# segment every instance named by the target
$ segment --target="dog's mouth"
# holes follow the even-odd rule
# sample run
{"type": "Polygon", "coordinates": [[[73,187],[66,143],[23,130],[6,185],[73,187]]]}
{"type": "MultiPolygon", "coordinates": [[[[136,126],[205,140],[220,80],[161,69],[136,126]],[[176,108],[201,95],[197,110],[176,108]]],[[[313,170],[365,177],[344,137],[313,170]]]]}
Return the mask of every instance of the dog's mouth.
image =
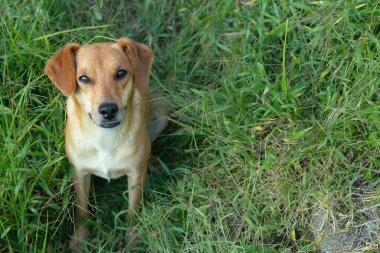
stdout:
{"type": "Polygon", "coordinates": [[[113,128],[119,125],[121,123],[119,122],[107,122],[109,123],[104,123],[99,125],[100,127],[109,129],[112,128],[113,128]]]}
{"type": "Polygon", "coordinates": [[[88,113],[89,117],[93,123],[103,128],[110,129],[115,127],[119,125],[120,125],[121,122],[119,121],[115,121],[103,122],[97,123],[92,117],[91,113],[88,113]]]}

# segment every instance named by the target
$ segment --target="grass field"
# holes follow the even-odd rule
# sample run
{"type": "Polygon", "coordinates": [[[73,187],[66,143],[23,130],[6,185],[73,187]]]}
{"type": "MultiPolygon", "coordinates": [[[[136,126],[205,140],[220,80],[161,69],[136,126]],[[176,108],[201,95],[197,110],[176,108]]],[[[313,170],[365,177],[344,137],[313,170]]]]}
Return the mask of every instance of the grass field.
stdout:
{"type": "MultiPolygon", "coordinates": [[[[0,252],[66,252],[72,231],[74,203],[70,169],[64,151],[65,99],[42,72],[45,62],[57,50],[69,42],[89,43],[114,40],[124,35],[150,45],[156,55],[149,86],[167,98],[171,106],[171,125],[154,146],[154,152],[165,164],[167,171],[163,176],[150,173],[139,218],[140,252],[315,252],[337,233],[347,235],[371,223],[365,231],[365,242],[357,246],[377,253],[380,247],[380,93],[379,63],[380,49],[380,5],[378,1],[254,1],[190,1],[180,0],[114,1],[0,0],[0,252]],[[315,217],[322,218],[330,229],[317,231],[315,217]]],[[[126,229],[124,222],[127,206],[127,179],[123,178],[108,182],[94,178],[91,202],[91,239],[86,248],[92,252],[125,252],[126,229]]]]}

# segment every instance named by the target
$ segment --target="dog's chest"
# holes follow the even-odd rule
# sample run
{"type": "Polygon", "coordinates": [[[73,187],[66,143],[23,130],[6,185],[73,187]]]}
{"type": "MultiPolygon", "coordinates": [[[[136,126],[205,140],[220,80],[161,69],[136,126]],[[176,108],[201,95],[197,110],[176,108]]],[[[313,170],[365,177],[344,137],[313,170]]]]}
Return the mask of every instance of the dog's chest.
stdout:
{"type": "Polygon", "coordinates": [[[104,133],[100,132],[95,136],[90,137],[79,135],[74,135],[69,144],[71,146],[67,148],[67,153],[70,161],[74,166],[76,171],[85,174],[90,173],[109,180],[110,179],[119,177],[140,169],[139,167],[142,163],[141,149],[136,145],[133,139],[120,136],[116,134],[104,133]]]}

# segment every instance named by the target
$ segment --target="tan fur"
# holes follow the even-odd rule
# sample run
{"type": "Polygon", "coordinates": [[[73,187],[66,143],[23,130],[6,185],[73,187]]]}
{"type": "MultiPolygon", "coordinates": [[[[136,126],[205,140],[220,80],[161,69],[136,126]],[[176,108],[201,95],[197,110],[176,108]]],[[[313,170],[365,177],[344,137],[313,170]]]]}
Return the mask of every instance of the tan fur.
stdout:
{"type": "Polygon", "coordinates": [[[148,83],[153,56],[149,47],[126,38],[120,38],[117,43],[100,43],[82,46],[75,44],[69,44],[61,50],[46,63],[45,72],[61,92],[68,97],[67,103],[66,150],[67,156],[74,169],[74,186],[76,194],[77,205],[75,219],[75,232],[70,246],[77,251],[81,251],[89,233],[88,226],[83,224],[83,220],[88,218],[88,210],[91,174],[110,180],[124,175],[128,175],[129,201],[129,209],[131,213],[137,207],[142,195],[142,189],[147,173],[147,167],[150,156],[151,142],[163,131],[167,124],[166,116],[168,112],[167,104],[162,101],[149,104],[148,83]],[[101,128],[102,118],[99,112],[99,106],[103,103],[111,103],[117,104],[119,110],[115,119],[122,123],[112,128],[101,128]],[[126,70],[129,74],[121,81],[115,78],[116,72],[121,69],[126,70]],[[91,83],[87,84],[80,82],[78,78],[83,75],[90,77],[91,83]]]}

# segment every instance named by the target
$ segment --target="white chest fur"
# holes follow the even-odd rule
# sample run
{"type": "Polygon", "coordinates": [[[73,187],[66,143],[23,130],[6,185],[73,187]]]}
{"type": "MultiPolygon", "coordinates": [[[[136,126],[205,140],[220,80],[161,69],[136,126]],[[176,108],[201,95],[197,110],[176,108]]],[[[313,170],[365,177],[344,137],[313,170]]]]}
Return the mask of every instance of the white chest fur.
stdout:
{"type": "Polygon", "coordinates": [[[70,161],[74,166],[76,170],[82,173],[90,173],[108,179],[119,177],[137,169],[141,165],[140,151],[132,141],[125,138],[112,138],[118,135],[111,133],[101,133],[89,140],[83,138],[83,136],[74,136],[74,143],[71,144],[73,148],[68,148],[68,156],[70,157],[70,161]]]}

